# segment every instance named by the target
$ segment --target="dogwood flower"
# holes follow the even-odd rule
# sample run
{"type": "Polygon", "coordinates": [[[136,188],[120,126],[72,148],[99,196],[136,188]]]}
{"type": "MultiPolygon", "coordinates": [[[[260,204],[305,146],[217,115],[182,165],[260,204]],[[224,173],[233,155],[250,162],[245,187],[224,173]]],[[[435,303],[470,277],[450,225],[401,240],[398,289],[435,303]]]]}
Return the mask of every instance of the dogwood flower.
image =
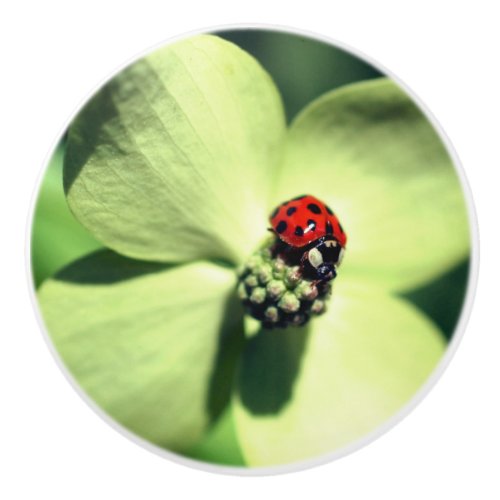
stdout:
{"type": "Polygon", "coordinates": [[[154,445],[182,454],[203,437],[225,409],[231,408],[238,440],[248,466],[284,465],[329,453],[363,440],[409,404],[437,366],[446,347],[438,326],[400,294],[432,280],[466,258],[470,250],[467,211],[460,183],[444,145],[424,114],[397,84],[384,77],[330,91],[307,106],[287,129],[280,95],[271,78],[255,59],[235,45],[212,35],[200,35],[163,47],[126,68],[101,88],[79,113],[69,129],[64,169],[64,187],[70,208],[79,221],[107,247],[75,261],[43,283],[38,293],[41,312],[51,339],[70,374],[92,400],[123,427],[154,445]],[[316,196],[333,208],[350,238],[326,312],[303,327],[276,329],[249,328],[237,292],[237,272],[266,237],[270,210],[281,202],[306,192],[316,196]]]}

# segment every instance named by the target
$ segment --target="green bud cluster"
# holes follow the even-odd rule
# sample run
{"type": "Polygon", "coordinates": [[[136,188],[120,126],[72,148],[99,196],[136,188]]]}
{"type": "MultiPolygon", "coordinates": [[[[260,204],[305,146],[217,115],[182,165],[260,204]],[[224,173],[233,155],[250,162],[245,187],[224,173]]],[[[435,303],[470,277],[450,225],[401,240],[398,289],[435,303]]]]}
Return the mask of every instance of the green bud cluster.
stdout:
{"type": "Polygon", "coordinates": [[[265,328],[282,328],[305,325],[312,317],[322,314],[325,310],[326,301],[331,292],[331,282],[325,282],[317,283],[303,276],[300,264],[292,260],[286,261],[281,255],[273,255],[272,245],[255,252],[240,271],[238,288],[237,292],[248,314],[260,321],[265,328]]]}

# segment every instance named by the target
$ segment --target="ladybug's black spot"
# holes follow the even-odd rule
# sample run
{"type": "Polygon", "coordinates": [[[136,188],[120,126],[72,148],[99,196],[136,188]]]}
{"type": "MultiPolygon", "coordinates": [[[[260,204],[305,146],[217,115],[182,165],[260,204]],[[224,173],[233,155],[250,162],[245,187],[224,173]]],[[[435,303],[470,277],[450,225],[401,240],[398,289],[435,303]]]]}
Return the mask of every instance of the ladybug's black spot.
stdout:
{"type": "Polygon", "coordinates": [[[333,215],[334,215],[333,211],[331,209],[328,205],[325,205],[326,209],[328,213],[328,214],[333,215]]]}
{"type": "Polygon", "coordinates": [[[276,229],[277,233],[281,234],[282,233],[287,229],[287,223],[283,220],[282,220],[277,224],[276,229]]]}
{"type": "Polygon", "coordinates": [[[276,207],[272,213],[270,217],[272,219],[278,214],[280,207],[276,207]]]}
{"type": "Polygon", "coordinates": [[[301,195],[297,197],[296,197],[289,201],[297,201],[302,199],[306,197],[308,195],[301,195]]]}
{"type": "Polygon", "coordinates": [[[307,222],[307,223],[309,230],[310,231],[314,231],[316,228],[316,221],[309,219],[307,222]]]}
{"type": "Polygon", "coordinates": [[[325,231],[327,235],[332,235],[333,233],[333,228],[330,221],[327,221],[325,227],[325,231]]]}
{"type": "Polygon", "coordinates": [[[286,211],[286,213],[289,217],[290,216],[296,212],[297,210],[297,208],[295,207],[289,207],[286,211]]]}
{"type": "Polygon", "coordinates": [[[297,226],[295,230],[295,235],[301,237],[303,236],[304,232],[302,228],[303,227],[297,226]]]}
{"type": "Polygon", "coordinates": [[[321,209],[320,208],[317,204],[313,203],[311,203],[307,205],[307,207],[311,212],[315,214],[319,214],[321,213],[321,209]]]}

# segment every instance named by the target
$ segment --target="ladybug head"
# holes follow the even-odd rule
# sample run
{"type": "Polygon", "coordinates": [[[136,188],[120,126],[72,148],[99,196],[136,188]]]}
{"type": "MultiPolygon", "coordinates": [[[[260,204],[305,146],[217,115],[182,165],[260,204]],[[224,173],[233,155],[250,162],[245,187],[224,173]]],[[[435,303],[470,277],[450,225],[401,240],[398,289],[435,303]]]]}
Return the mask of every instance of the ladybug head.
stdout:
{"type": "Polygon", "coordinates": [[[316,269],[317,277],[318,279],[322,281],[329,281],[335,278],[337,273],[336,272],[335,266],[330,263],[325,263],[321,265],[316,269]]]}
{"type": "Polygon", "coordinates": [[[336,277],[336,268],[341,262],[343,256],[344,250],[338,241],[332,238],[321,238],[314,243],[314,246],[307,251],[307,260],[313,275],[317,280],[324,281],[330,281],[336,277]]]}

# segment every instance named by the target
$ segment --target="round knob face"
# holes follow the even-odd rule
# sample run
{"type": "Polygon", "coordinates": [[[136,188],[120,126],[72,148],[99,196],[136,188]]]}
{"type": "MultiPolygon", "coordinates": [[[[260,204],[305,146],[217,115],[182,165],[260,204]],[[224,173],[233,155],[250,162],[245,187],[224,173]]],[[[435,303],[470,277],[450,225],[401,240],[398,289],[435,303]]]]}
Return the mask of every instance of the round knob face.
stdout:
{"type": "Polygon", "coordinates": [[[78,110],[53,153],[40,184],[32,220],[31,252],[33,285],[42,328],[57,353],[63,371],[104,419],[152,450],[174,460],[227,473],[266,473],[294,469],[338,457],[373,439],[415,405],[457,334],[456,327],[477,266],[469,214],[472,209],[443,133],[401,85],[374,64],[332,43],[300,33],[263,29],[225,30],[191,36],[162,46],[116,73],[78,110]]]}

